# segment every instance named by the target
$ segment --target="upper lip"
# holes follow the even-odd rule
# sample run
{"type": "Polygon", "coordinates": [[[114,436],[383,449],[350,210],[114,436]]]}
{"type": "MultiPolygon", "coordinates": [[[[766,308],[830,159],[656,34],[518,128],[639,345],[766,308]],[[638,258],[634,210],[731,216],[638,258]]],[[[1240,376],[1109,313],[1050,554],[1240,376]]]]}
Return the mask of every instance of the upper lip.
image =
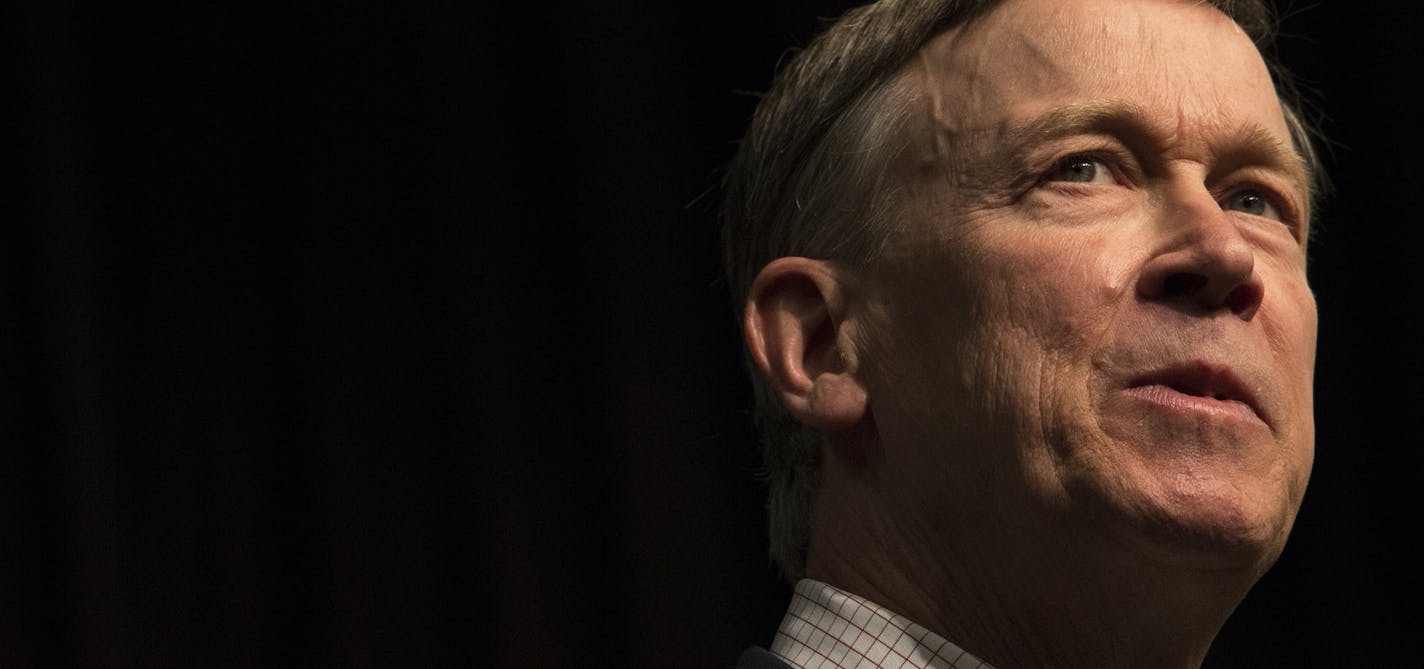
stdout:
{"type": "Polygon", "coordinates": [[[1129,380],[1127,387],[1131,388],[1152,385],[1166,386],[1184,394],[1226,400],[1238,401],[1247,405],[1264,421],[1269,422],[1256,397],[1230,366],[1198,360],[1194,360],[1147,372],[1129,380]]]}

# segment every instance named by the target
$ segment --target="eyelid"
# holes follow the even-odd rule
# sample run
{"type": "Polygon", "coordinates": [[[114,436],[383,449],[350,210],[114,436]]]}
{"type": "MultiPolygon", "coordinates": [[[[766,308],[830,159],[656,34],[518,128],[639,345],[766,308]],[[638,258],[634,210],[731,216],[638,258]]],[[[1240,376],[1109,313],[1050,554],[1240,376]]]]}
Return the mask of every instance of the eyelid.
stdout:
{"type": "Polygon", "coordinates": [[[1289,192],[1282,180],[1273,178],[1259,170],[1248,170],[1231,179],[1228,186],[1213,189],[1218,201],[1224,205],[1229,199],[1246,190],[1255,190],[1268,200],[1280,216],[1279,222],[1289,227],[1294,235],[1302,237],[1305,233],[1305,210],[1298,198],[1289,192]]]}
{"type": "Polygon", "coordinates": [[[1052,178],[1056,170],[1063,166],[1066,161],[1077,158],[1087,159],[1101,162],[1109,169],[1114,179],[1120,184],[1126,185],[1139,182],[1139,175],[1134,158],[1130,152],[1121,147],[1099,143],[1086,147],[1052,152],[1052,157],[1046,164],[1035,171],[1037,175],[1035,186],[1041,186],[1051,183],[1073,184],[1070,182],[1062,182],[1052,178]]]}

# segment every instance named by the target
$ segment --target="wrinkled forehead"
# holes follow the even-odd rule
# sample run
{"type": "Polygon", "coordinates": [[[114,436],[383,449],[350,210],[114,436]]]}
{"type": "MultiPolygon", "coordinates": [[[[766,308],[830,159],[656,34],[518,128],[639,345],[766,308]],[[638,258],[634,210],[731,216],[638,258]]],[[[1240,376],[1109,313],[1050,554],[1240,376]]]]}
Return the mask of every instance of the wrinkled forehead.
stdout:
{"type": "Polygon", "coordinates": [[[1289,133],[1268,69],[1248,36],[1228,17],[1206,3],[1181,0],[1007,0],[988,13],[931,39],[906,66],[900,83],[918,94],[938,143],[978,135],[998,135],[1056,109],[1075,104],[1117,105],[1141,110],[1160,129],[1186,141],[1192,139],[1187,127],[1209,122],[1222,127],[1250,125],[1289,142],[1289,133]]]}

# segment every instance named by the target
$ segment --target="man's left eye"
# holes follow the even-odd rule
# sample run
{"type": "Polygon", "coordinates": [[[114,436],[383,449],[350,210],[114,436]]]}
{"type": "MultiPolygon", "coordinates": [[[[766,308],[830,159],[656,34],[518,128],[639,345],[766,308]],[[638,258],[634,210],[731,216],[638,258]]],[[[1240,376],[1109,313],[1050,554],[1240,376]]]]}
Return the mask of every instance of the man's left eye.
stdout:
{"type": "Polygon", "coordinates": [[[1235,192],[1228,197],[1225,203],[1225,209],[1239,211],[1252,215],[1281,221],[1281,214],[1266,195],[1257,190],[1247,189],[1235,192]]]}
{"type": "Polygon", "coordinates": [[[1049,180],[1058,182],[1111,184],[1116,182],[1110,168],[1101,160],[1088,156],[1073,156],[1059,162],[1051,174],[1049,180]]]}

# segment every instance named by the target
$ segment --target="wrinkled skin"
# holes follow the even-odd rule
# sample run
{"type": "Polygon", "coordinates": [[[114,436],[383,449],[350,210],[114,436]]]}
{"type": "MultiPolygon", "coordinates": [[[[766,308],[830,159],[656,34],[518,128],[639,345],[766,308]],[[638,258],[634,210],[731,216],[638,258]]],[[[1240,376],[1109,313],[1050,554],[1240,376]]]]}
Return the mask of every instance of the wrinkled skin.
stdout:
{"type": "MultiPolygon", "coordinates": [[[[919,99],[903,162],[901,223],[879,261],[857,277],[837,341],[866,398],[864,421],[834,437],[809,560],[810,575],[849,584],[946,634],[972,637],[986,648],[1019,645],[1015,664],[1061,651],[1013,634],[1073,635],[1073,625],[1018,615],[1024,606],[1057,607],[1103,626],[1116,610],[1171,591],[1180,638],[1169,638],[1172,617],[1143,612],[1130,634],[1189,665],[1198,661],[1226,615],[1280,553],[1304,493],[1313,455],[1312,383],[1317,310],[1305,276],[1310,196],[1268,73],[1250,40],[1226,17],[1206,6],[1163,0],[1011,0],[982,19],[933,40],[902,74],[919,99]],[[1181,392],[1137,387],[1144,375],[1170,366],[1230,371],[1252,400],[1178,402],[1181,392]],[[968,623],[943,600],[985,601],[982,624],[968,623]],[[1131,594],[1116,592],[1114,578],[1144,583],[1131,594]],[[1075,597],[1104,600],[1077,608],[1055,602],[1075,597]]],[[[1120,641],[1123,665],[1152,666],[1176,663],[1120,641]]]]}

